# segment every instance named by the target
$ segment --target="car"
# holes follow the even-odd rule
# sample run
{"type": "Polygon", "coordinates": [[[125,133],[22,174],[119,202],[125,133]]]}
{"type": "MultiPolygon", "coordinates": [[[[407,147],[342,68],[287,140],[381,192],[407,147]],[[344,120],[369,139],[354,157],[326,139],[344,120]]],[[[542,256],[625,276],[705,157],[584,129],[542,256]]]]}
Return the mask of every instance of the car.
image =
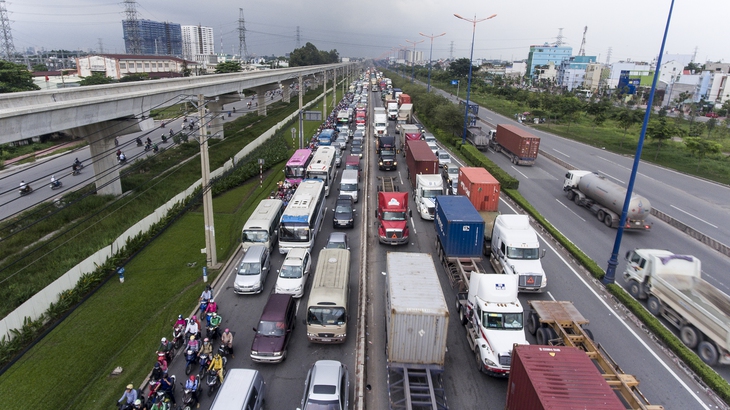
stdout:
{"type": "Polygon", "coordinates": [[[713,112],[709,112],[704,116],[711,118],[719,118],[719,115],[717,113],[713,112]]]}
{"type": "Polygon", "coordinates": [[[354,137],[352,141],[352,146],[358,146],[362,147],[364,139],[360,137],[354,137]]]}
{"type": "Polygon", "coordinates": [[[438,164],[442,169],[445,165],[448,166],[451,162],[451,158],[449,154],[444,150],[438,150],[437,153],[438,164]]]}
{"type": "Polygon", "coordinates": [[[356,130],[353,135],[353,139],[364,139],[365,137],[364,131],[360,130],[356,130]]]}
{"type": "Polygon", "coordinates": [[[349,244],[349,240],[347,234],[343,232],[331,232],[329,236],[326,244],[325,249],[345,249],[350,250],[349,244]]]}
{"type": "Polygon", "coordinates": [[[347,228],[354,228],[354,214],[355,214],[352,197],[349,195],[339,195],[334,208],[333,225],[334,228],[344,227],[347,228]]]}
{"type": "Polygon", "coordinates": [[[305,380],[305,384],[304,395],[301,402],[301,410],[331,410],[342,410],[349,409],[349,374],[346,366],[339,361],[331,360],[319,360],[314,363],[309,371],[305,380]]]}
{"type": "Polygon", "coordinates": [[[336,150],[335,153],[335,164],[337,168],[341,167],[342,163],[342,151],[340,150],[336,150]]]}
{"type": "Polygon", "coordinates": [[[309,276],[311,264],[311,256],[308,248],[292,248],[287,254],[278,273],[275,289],[275,293],[290,294],[297,298],[302,297],[309,276]]]}
{"type": "Polygon", "coordinates": [[[342,133],[338,134],[338,135],[333,143],[333,146],[337,145],[338,147],[339,145],[339,150],[342,151],[346,148],[348,137],[344,134],[342,133]]]}
{"type": "Polygon", "coordinates": [[[296,323],[296,303],[291,295],[285,294],[271,293],[264,308],[257,327],[253,328],[255,334],[252,343],[250,357],[254,362],[269,363],[279,363],[286,359],[288,345],[291,338],[291,335],[296,323]]]}
{"type": "Polygon", "coordinates": [[[270,264],[270,253],[268,248],[264,245],[252,245],[243,256],[237,268],[237,274],[234,281],[234,292],[238,294],[254,294],[259,293],[263,290],[270,264]]]}
{"type": "Polygon", "coordinates": [[[435,143],[436,141],[436,140],[435,136],[431,133],[426,132],[422,134],[424,136],[421,138],[427,142],[431,142],[435,143]]]}
{"type": "Polygon", "coordinates": [[[351,155],[357,155],[360,157],[362,157],[363,149],[362,150],[362,145],[356,146],[358,145],[353,145],[351,148],[351,152],[350,150],[351,155]]]}
{"type": "Polygon", "coordinates": [[[434,154],[435,155],[437,155],[438,149],[439,151],[438,147],[435,142],[427,142],[428,145],[431,150],[434,154]]]}

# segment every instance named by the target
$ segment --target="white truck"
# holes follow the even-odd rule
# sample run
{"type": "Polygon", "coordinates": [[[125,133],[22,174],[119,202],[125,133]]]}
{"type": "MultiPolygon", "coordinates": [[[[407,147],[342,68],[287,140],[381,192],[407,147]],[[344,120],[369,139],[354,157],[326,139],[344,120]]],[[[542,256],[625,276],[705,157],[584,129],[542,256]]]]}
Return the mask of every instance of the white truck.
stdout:
{"type": "Polygon", "coordinates": [[[518,298],[518,288],[517,277],[511,275],[497,274],[487,274],[474,271],[470,276],[468,291],[466,300],[459,298],[459,319],[466,327],[467,339],[476,359],[480,371],[492,376],[505,377],[509,375],[512,349],[515,344],[527,344],[524,328],[524,310],[518,298]]]}
{"type": "Polygon", "coordinates": [[[409,103],[405,103],[400,105],[398,111],[397,124],[411,124],[413,121],[412,113],[413,115],[413,104],[409,103]]]}
{"type": "Polygon", "coordinates": [[[527,215],[519,215],[510,214],[496,216],[491,238],[485,238],[490,250],[490,262],[496,272],[511,275],[518,277],[519,292],[543,293],[547,288],[547,277],[542,267],[540,259],[545,255],[545,250],[541,251],[539,241],[536,232],[531,226],[527,215]]]}
{"type": "Polygon", "coordinates": [[[677,255],[667,250],[651,249],[636,249],[625,254],[627,263],[624,273],[629,293],[637,299],[647,299],[647,308],[653,314],[664,318],[679,330],[680,339],[688,347],[697,351],[699,357],[710,366],[717,364],[730,364],[730,296],[701,278],[701,261],[695,257],[687,255],[677,255]]]}
{"type": "Polygon", "coordinates": [[[396,120],[398,116],[398,105],[396,101],[391,101],[393,102],[388,102],[387,107],[387,112],[389,119],[394,120],[396,120]]]}
{"type": "Polygon", "coordinates": [[[387,114],[385,112],[381,112],[375,111],[373,118],[373,123],[374,135],[379,136],[386,134],[388,122],[387,118],[387,114]]]}
{"type": "Polygon", "coordinates": [[[418,212],[423,219],[430,220],[434,220],[435,214],[435,200],[436,196],[441,195],[443,191],[443,180],[441,176],[437,174],[418,174],[416,177],[416,188],[414,194],[414,199],[418,212]]]}
{"type": "MultiPolygon", "coordinates": [[[[609,227],[617,228],[623,208],[626,192],[625,188],[612,182],[604,176],[590,171],[578,170],[571,170],[566,174],[562,189],[567,193],[568,199],[588,209],[597,216],[597,219],[609,227]]],[[[628,209],[625,229],[648,230],[652,227],[644,220],[651,214],[651,206],[649,200],[633,192],[628,209]]]]}

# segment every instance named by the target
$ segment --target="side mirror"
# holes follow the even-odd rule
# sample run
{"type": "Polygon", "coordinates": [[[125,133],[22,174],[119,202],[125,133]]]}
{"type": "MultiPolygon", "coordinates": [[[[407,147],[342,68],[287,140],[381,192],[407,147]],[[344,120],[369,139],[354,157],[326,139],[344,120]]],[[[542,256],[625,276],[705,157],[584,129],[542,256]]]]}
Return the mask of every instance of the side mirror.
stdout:
{"type": "Polygon", "coordinates": [[[257,329],[258,328],[254,327],[252,328],[254,332],[257,332],[257,329]]]}
{"type": "Polygon", "coordinates": [[[546,254],[546,249],[542,249],[541,258],[544,258],[546,254]]]}
{"type": "Polygon", "coordinates": [[[409,209],[409,216],[412,217],[412,210],[409,209]]]}
{"type": "Polygon", "coordinates": [[[627,251],[625,255],[625,260],[629,260],[631,253],[631,251],[627,251]]]}

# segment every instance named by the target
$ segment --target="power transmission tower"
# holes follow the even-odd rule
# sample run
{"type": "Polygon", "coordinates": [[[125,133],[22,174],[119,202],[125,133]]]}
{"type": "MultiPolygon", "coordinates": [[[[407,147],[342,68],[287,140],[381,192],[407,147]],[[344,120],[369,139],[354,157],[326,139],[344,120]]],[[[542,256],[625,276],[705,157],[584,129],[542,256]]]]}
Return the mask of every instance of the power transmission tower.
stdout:
{"type": "Polygon", "coordinates": [[[14,62],[16,52],[14,47],[10,24],[6,7],[5,0],[0,0],[0,57],[8,61],[14,62]]]}
{"type": "Polygon", "coordinates": [[[578,55],[581,56],[585,56],[585,51],[586,35],[588,27],[586,26],[585,25],[584,30],[582,40],[578,55]]]}
{"type": "Polygon", "coordinates": [[[247,50],[246,39],[246,32],[244,14],[242,8],[239,8],[239,18],[238,22],[239,40],[239,57],[242,61],[247,62],[249,55],[247,50]]]}
{"type": "Polygon", "coordinates": [[[453,59],[454,41],[451,41],[450,44],[449,55],[449,59],[452,60],[454,60],[453,59]]]}
{"type": "Polygon", "coordinates": [[[125,39],[128,46],[127,53],[134,55],[142,55],[142,41],[139,28],[138,13],[136,9],[136,0],[124,0],[126,19],[127,30],[125,39]]]}
{"type": "Polygon", "coordinates": [[[692,62],[696,62],[696,58],[698,50],[698,49],[697,45],[694,50],[693,56],[692,58],[692,62]]]}
{"type": "Polygon", "coordinates": [[[563,33],[563,28],[559,28],[559,33],[554,44],[555,46],[559,47],[563,45],[564,43],[563,38],[564,40],[563,33]]]}
{"type": "Polygon", "coordinates": [[[606,61],[606,62],[607,67],[610,63],[612,51],[612,47],[609,47],[607,54],[606,61]]]}
{"type": "Polygon", "coordinates": [[[301,47],[301,43],[300,28],[298,25],[296,28],[296,47],[297,49],[301,47]]]}
{"type": "Polygon", "coordinates": [[[103,41],[103,39],[102,38],[98,38],[99,49],[99,53],[102,54],[104,54],[103,41]]]}

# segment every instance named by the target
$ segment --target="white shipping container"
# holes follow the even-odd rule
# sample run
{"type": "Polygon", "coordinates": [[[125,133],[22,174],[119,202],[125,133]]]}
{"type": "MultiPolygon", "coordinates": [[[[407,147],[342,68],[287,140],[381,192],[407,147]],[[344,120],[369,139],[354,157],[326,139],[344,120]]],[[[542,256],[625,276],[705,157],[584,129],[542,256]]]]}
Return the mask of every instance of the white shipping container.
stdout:
{"type": "Polygon", "coordinates": [[[387,308],[386,319],[388,360],[390,365],[402,365],[408,367],[436,367],[442,369],[444,365],[449,317],[448,309],[431,255],[423,253],[387,252],[387,308]]]}

